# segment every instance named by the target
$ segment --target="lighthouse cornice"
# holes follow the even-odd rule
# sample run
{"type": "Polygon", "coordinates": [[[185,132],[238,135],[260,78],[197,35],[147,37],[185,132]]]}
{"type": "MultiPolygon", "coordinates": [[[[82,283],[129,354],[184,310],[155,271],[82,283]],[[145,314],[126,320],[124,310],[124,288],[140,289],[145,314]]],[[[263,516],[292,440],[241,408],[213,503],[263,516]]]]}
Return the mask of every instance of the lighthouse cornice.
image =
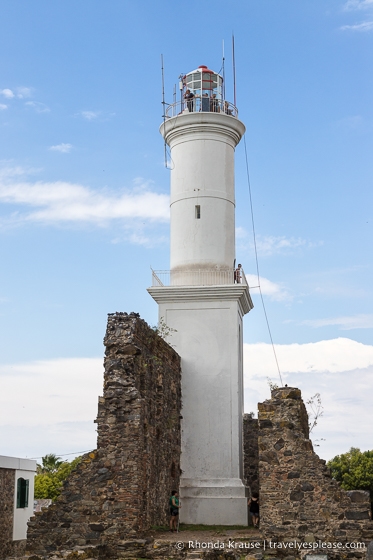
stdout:
{"type": "Polygon", "coordinates": [[[240,120],[235,117],[218,113],[195,113],[183,113],[165,120],[160,127],[160,132],[165,139],[168,145],[172,147],[180,142],[196,141],[201,140],[211,140],[227,142],[234,148],[236,147],[245,132],[245,126],[240,120]]]}
{"type": "Polygon", "coordinates": [[[148,292],[158,304],[163,304],[180,302],[190,302],[237,301],[242,315],[247,314],[254,306],[250,294],[248,286],[243,284],[237,284],[235,285],[196,286],[172,286],[152,287],[147,289],[148,292]]]}

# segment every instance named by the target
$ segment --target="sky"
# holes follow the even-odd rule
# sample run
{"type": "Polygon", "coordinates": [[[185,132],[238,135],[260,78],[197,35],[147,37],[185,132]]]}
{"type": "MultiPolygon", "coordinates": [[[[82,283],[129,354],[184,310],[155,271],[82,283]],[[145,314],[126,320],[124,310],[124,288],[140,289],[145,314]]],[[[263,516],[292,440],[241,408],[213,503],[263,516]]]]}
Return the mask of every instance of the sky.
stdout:
{"type": "MultiPolygon", "coordinates": [[[[306,401],[320,392],[324,412],[312,435],[321,458],[329,459],[354,447],[372,450],[373,330],[372,226],[373,136],[373,0],[247,0],[230,5],[220,0],[197,2],[70,0],[3,0],[0,34],[0,454],[32,458],[54,453],[67,459],[96,446],[95,424],[98,396],[102,394],[103,344],[108,312],[136,311],[151,325],[157,324],[157,306],[145,289],[151,285],[151,269],[169,269],[169,170],[165,168],[163,142],[158,130],[162,120],[161,53],[164,58],[166,102],[172,103],[172,91],[180,76],[203,64],[219,72],[224,42],[227,99],[233,102],[232,35],[234,31],[238,112],[244,124],[262,291],[283,382],[300,388],[306,401]]],[[[256,404],[270,397],[269,383],[280,383],[258,290],[251,290],[254,308],[244,320],[245,411],[256,411],[256,404]]],[[[244,145],[242,140],[236,150],[236,255],[252,286],[258,286],[244,145]]]]}

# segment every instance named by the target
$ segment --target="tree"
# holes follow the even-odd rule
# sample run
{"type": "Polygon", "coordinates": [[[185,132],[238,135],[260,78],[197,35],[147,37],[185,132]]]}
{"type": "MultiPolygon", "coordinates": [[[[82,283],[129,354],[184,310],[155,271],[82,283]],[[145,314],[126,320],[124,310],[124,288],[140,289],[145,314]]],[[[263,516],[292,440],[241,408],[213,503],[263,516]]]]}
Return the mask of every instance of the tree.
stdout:
{"type": "Polygon", "coordinates": [[[317,426],[319,418],[323,415],[323,408],[320,393],[316,393],[311,398],[305,402],[308,406],[308,411],[307,409],[309,420],[309,432],[311,433],[313,429],[317,426]]]}
{"type": "Polygon", "coordinates": [[[42,457],[42,465],[38,464],[37,465],[37,472],[38,474],[45,473],[53,473],[57,471],[59,467],[63,464],[63,462],[60,457],[58,457],[54,454],[47,454],[46,456],[42,457]]]}
{"type": "Polygon", "coordinates": [[[352,447],[349,452],[336,456],[328,462],[328,466],[331,470],[333,478],[340,482],[342,487],[346,490],[366,490],[370,492],[371,503],[373,500],[373,450],[362,452],[357,448],[352,447]]]}
{"type": "Polygon", "coordinates": [[[42,458],[43,465],[38,465],[38,469],[40,469],[35,477],[35,499],[51,499],[55,501],[61,492],[62,486],[64,481],[69,475],[73,469],[77,466],[81,459],[81,457],[76,458],[70,462],[64,462],[54,455],[52,454],[42,458]],[[54,457],[55,461],[47,459],[44,463],[44,459],[54,457]]]}
{"type": "MultiPolygon", "coordinates": [[[[173,335],[171,334],[178,331],[177,330],[172,328],[167,325],[163,317],[160,317],[159,322],[157,326],[153,326],[152,328],[156,334],[157,334],[167,342],[167,338],[173,335]]],[[[174,346],[171,343],[170,346],[174,346]]]]}

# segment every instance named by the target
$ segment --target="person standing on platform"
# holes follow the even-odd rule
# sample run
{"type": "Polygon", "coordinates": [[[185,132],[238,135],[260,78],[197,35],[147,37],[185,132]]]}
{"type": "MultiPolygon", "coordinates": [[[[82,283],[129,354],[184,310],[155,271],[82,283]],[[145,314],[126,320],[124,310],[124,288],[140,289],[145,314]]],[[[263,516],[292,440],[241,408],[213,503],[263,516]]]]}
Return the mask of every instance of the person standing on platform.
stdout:
{"type": "Polygon", "coordinates": [[[187,103],[187,107],[189,112],[193,112],[194,110],[194,94],[188,89],[187,89],[184,95],[184,99],[185,99],[187,103]]]}
{"type": "Polygon", "coordinates": [[[219,108],[218,101],[216,98],[216,94],[212,94],[212,96],[210,100],[210,112],[219,112],[219,108]]]}
{"type": "Polygon", "coordinates": [[[256,528],[260,527],[259,526],[259,497],[258,493],[253,493],[251,498],[248,502],[249,507],[249,511],[252,517],[253,526],[256,528]]]}
{"type": "Polygon", "coordinates": [[[236,270],[234,272],[234,280],[237,284],[241,283],[241,273],[242,265],[240,264],[238,264],[238,266],[236,270]]]}
{"type": "Polygon", "coordinates": [[[178,494],[176,490],[172,491],[171,496],[169,500],[170,510],[170,531],[172,532],[177,531],[177,528],[179,512],[180,507],[178,494]]]}

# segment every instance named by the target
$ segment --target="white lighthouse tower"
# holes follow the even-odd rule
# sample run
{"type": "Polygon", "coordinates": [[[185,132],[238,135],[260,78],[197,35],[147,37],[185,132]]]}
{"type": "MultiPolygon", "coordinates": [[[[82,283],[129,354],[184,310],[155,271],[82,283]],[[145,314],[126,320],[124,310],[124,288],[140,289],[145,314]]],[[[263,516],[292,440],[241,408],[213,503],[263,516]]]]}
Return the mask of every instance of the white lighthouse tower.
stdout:
{"type": "Polygon", "coordinates": [[[246,489],[243,483],[242,420],[243,410],[243,384],[242,319],[253,307],[244,273],[235,274],[235,222],[234,151],[245,131],[245,126],[238,118],[237,108],[224,99],[222,77],[205,66],[201,66],[182,78],[183,100],[167,107],[165,120],[159,129],[171,151],[171,240],[170,271],[153,272],[153,286],[147,290],[159,305],[159,320],[173,330],[169,341],[182,358],[182,440],[180,497],[181,501],[180,520],[185,523],[196,524],[248,524],[246,489]]]}

